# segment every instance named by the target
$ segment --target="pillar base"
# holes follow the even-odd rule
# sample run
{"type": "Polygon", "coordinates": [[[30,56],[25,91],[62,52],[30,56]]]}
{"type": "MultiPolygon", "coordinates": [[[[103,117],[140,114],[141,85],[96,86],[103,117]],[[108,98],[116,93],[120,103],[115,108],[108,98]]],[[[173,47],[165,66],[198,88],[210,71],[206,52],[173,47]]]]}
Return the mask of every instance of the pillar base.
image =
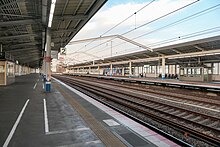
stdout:
{"type": "Polygon", "coordinates": [[[165,79],[165,74],[162,74],[162,80],[165,79]]]}

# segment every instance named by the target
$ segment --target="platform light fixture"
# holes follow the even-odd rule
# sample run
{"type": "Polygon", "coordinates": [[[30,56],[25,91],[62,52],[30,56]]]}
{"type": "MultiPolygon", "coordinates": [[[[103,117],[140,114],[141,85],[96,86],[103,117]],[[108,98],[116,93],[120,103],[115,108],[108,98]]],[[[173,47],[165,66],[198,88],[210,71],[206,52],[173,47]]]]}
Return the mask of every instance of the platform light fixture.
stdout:
{"type": "Polygon", "coordinates": [[[49,17],[48,27],[51,27],[52,26],[52,22],[55,8],[56,0],[52,0],[51,5],[49,17]]]}

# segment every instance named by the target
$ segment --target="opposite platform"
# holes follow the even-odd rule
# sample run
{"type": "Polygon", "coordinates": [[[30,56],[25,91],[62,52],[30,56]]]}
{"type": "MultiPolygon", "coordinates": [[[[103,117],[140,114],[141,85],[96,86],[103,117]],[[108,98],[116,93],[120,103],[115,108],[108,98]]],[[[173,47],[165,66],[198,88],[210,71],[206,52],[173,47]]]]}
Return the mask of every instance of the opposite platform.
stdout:
{"type": "Polygon", "coordinates": [[[73,74],[73,75],[78,76],[92,77],[99,78],[115,80],[121,81],[132,82],[143,83],[157,85],[167,86],[174,87],[192,88],[193,89],[203,89],[220,92],[220,83],[218,82],[198,82],[182,81],[175,79],[169,79],[153,78],[147,77],[149,78],[141,77],[142,78],[135,77],[131,77],[115,76],[111,76],[93,75],[88,75],[84,74],[84,75],[77,74],[73,74]]]}

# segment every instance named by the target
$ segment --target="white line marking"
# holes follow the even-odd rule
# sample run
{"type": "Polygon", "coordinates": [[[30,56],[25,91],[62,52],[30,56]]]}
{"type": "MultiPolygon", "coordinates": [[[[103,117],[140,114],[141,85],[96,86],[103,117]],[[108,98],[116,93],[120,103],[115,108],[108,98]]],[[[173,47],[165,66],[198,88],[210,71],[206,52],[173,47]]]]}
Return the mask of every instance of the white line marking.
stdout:
{"type": "Polygon", "coordinates": [[[34,90],[36,88],[37,84],[36,82],[33,88],[34,90]]]}
{"type": "Polygon", "coordinates": [[[15,131],[17,127],[24,112],[29,101],[29,98],[24,105],[15,123],[13,127],[6,140],[3,146],[3,147],[7,147],[15,131]]]}
{"type": "Polygon", "coordinates": [[[73,129],[66,130],[54,131],[46,133],[46,135],[59,134],[72,132],[85,131],[90,130],[90,128],[85,128],[87,127],[83,128],[73,129]]]}
{"type": "Polygon", "coordinates": [[[47,100],[43,99],[44,103],[44,113],[45,127],[45,133],[48,133],[49,131],[48,118],[47,114],[46,101],[47,100]]]}
{"type": "Polygon", "coordinates": [[[44,90],[44,83],[42,85],[44,90]]]}
{"type": "Polygon", "coordinates": [[[116,126],[121,125],[112,119],[108,119],[106,120],[102,120],[109,126],[116,126]]]}

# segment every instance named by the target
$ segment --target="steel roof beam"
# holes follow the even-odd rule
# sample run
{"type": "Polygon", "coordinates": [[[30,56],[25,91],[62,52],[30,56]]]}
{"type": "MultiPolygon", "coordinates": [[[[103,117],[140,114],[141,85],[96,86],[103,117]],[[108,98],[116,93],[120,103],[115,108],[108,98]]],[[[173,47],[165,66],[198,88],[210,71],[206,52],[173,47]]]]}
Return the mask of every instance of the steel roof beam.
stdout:
{"type": "Polygon", "coordinates": [[[10,53],[15,55],[26,54],[27,56],[28,53],[41,52],[41,50],[37,49],[31,49],[27,50],[18,52],[10,52],[10,53]]]}
{"type": "Polygon", "coordinates": [[[37,57],[38,58],[32,58],[26,59],[22,59],[18,60],[20,59],[17,60],[22,64],[26,63],[30,63],[38,60],[39,62],[41,58],[37,57]]]}
{"type": "Polygon", "coordinates": [[[69,42],[69,44],[83,43],[84,42],[93,41],[97,40],[97,41],[110,38],[117,38],[118,35],[108,35],[110,36],[105,36],[93,38],[91,38],[79,40],[69,42]]]}
{"type": "Polygon", "coordinates": [[[121,35],[120,36],[119,34],[117,38],[119,38],[125,41],[140,47],[144,49],[150,50],[152,52],[154,51],[152,49],[148,47],[133,40],[127,38],[121,35]]]}
{"type": "Polygon", "coordinates": [[[77,19],[83,20],[88,18],[88,16],[86,15],[65,15],[63,16],[54,16],[53,19],[54,21],[59,20],[79,20],[77,19]]]}
{"type": "Polygon", "coordinates": [[[24,58],[28,56],[32,56],[33,59],[33,55],[39,55],[39,52],[33,52],[31,53],[26,53],[20,54],[16,55],[18,54],[14,55],[14,54],[11,55],[18,59],[21,58],[23,58],[24,56],[24,58]]]}
{"type": "Polygon", "coordinates": [[[181,52],[175,49],[172,49],[172,51],[177,52],[175,53],[181,54],[181,52]]]}
{"type": "MultiPolygon", "coordinates": [[[[18,52],[30,50],[39,50],[39,47],[35,46],[36,47],[28,48],[20,48],[8,50],[5,51],[7,52],[18,52]]],[[[40,51],[42,51],[41,49],[40,51]]]]}
{"type": "Polygon", "coordinates": [[[37,24],[41,23],[41,20],[39,19],[27,19],[25,20],[20,20],[10,21],[0,22],[0,27],[5,27],[12,26],[15,25],[13,26],[18,25],[26,25],[37,24]]]}
{"type": "Polygon", "coordinates": [[[29,60],[25,62],[22,62],[24,64],[24,63],[29,63],[30,65],[33,65],[34,64],[36,66],[39,65],[39,61],[41,60],[39,58],[33,59],[33,60],[29,60]],[[37,64],[36,62],[38,62],[37,64]],[[34,63],[35,63],[35,64],[34,63]]]}
{"type": "Polygon", "coordinates": [[[13,16],[25,18],[23,17],[32,18],[36,19],[38,17],[34,16],[26,15],[22,15],[12,14],[0,13],[0,15],[4,16],[2,15],[7,16],[13,16]]]}
{"type": "Polygon", "coordinates": [[[77,31],[74,32],[70,34],[70,35],[67,41],[64,45],[64,47],[67,43],[71,42],[70,41],[81,29],[89,20],[99,9],[100,8],[105,4],[106,1],[107,3],[107,0],[98,0],[100,1],[94,0],[90,6],[89,7],[84,14],[88,17],[86,18],[88,19],[84,19],[86,20],[79,22],[81,23],[78,23],[77,27],[77,31]],[[89,10],[93,7],[93,8],[90,12],[89,10]],[[87,16],[87,14],[87,11],[89,12],[87,16]]]}
{"type": "Polygon", "coordinates": [[[88,12],[94,4],[95,4],[96,0],[93,0],[90,5],[84,13],[85,14],[89,13],[88,12]]]}
{"type": "Polygon", "coordinates": [[[70,0],[66,0],[65,3],[64,7],[62,11],[62,14],[61,15],[63,16],[66,9],[67,5],[69,1],[70,0]]]}
{"type": "Polygon", "coordinates": [[[20,47],[25,46],[26,47],[30,45],[39,45],[42,43],[35,41],[33,42],[20,43],[14,44],[9,44],[8,46],[4,46],[10,48],[16,47],[20,47]]]}
{"type": "Polygon", "coordinates": [[[26,1],[24,0],[14,0],[16,1],[11,1],[11,2],[0,5],[0,8],[2,8],[13,5],[13,4],[22,3],[26,1]]]}
{"type": "Polygon", "coordinates": [[[8,36],[0,37],[0,40],[7,40],[20,38],[18,39],[24,39],[24,37],[37,37],[40,35],[36,34],[24,34],[22,35],[8,36]]]}
{"type": "Polygon", "coordinates": [[[70,28],[66,29],[62,29],[56,30],[52,30],[52,34],[61,33],[66,33],[76,31],[78,29],[73,28],[70,28]]]}
{"type": "Polygon", "coordinates": [[[200,47],[197,45],[193,46],[197,49],[199,49],[201,51],[205,51],[205,49],[201,47],[200,47]]]}
{"type": "MultiPolygon", "coordinates": [[[[203,51],[191,53],[186,53],[175,55],[169,55],[165,56],[165,58],[170,59],[175,59],[177,60],[187,58],[192,58],[204,56],[213,55],[220,55],[220,49],[214,49],[216,50],[203,51]]],[[[145,62],[156,61],[157,61],[163,57],[153,57],[151,58],[136,59],[130,60],[124,61],[120,61],[112,62],[112,64],[116,65],[121,64],[125,64],[129,62],[130,61],[133,63],[145,62]]],[[[95,65],[97,66],[104,66],[109,65],[110,61],[109,63],[105,63],[101,64],[99,63],[95,65]]],[[[76,65],[78,66],[74,67],[75,68],[77,67],[78,68],[83,66],[84,65],[80,66],[76,65]]]]}
{"type": "MultiPolygon", "coordinates": [[[[30,59],[28,58],[32,59],[33,57],[33,55],[37,55],[41,55],[41,53],[35,53],[33,54],[27,54],[24,56],[18,56],[20,57],[15,56],[15,59],[30,59]]],[[[37,56],[35,56],[35,57],[36,57],[37,56]]],[[[40,59],[40,56],[39,57],[40,59]]]]}
{"type": "Polygon", "coordinates": [[[83,0],[80,0],[79,4],[78,4],[76,9],[75,10],[73,14],[74,16],[76,14],[79,8],[82,4],[83,0]]]}

